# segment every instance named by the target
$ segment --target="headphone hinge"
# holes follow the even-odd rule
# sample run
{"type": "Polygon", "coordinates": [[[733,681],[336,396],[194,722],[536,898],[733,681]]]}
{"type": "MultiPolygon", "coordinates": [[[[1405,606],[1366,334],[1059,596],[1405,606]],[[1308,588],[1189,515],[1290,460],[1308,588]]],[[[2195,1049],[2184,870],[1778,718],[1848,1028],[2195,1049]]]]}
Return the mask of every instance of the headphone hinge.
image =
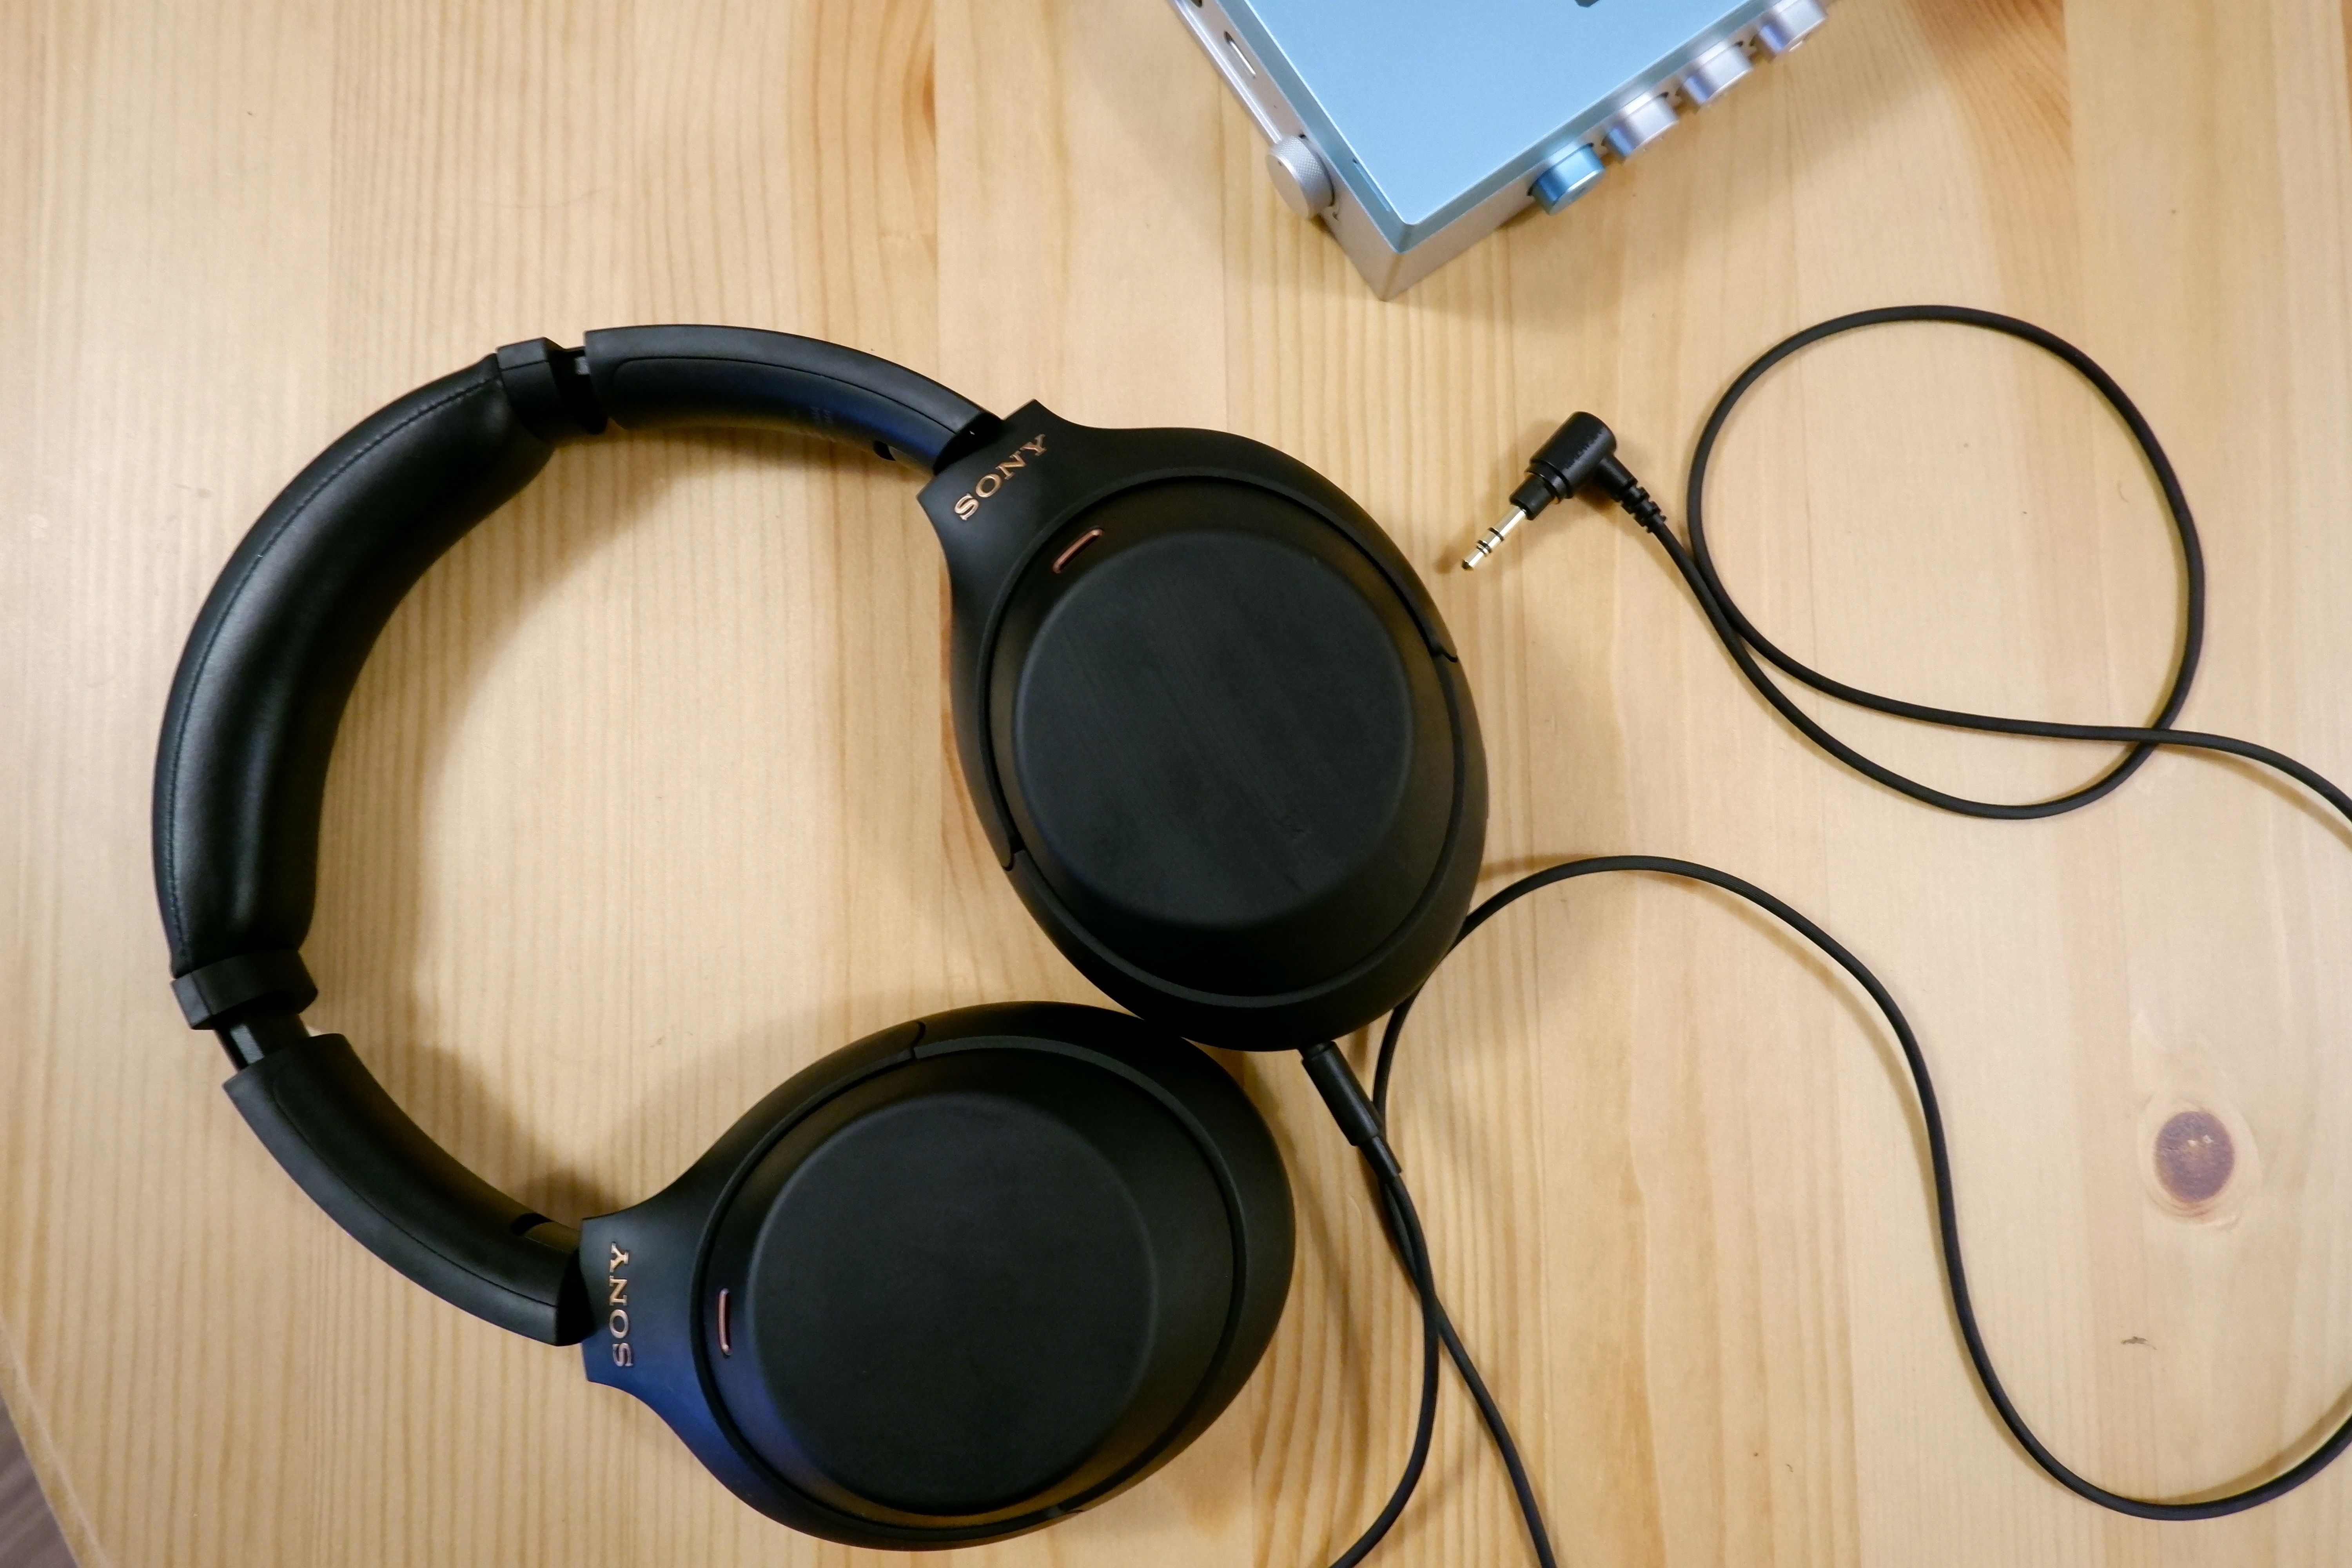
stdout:
{"type": "Polygon", "coordinates": [[[501,385],[525,426],[551,444],[562,444],[604,433],[608,419],[597,398],[583,350],[566,348],[542,337],[500,347],[496,354],[501,385]]]}

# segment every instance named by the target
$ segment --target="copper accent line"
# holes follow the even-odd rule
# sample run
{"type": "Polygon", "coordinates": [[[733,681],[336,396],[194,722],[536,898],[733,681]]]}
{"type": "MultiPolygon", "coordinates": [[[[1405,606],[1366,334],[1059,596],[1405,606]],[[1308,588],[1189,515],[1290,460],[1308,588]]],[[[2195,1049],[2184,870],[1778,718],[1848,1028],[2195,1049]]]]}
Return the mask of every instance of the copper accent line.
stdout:
{"type": "Polygon", "coordinates": [[[1054,562],[1051,568],[1052,574],[1060,574],[1072,558],[1089,544],[1102,536],[1102,530],[1096,528],[1088,531],[1062,552],[1054,562]]]}
{"type": "Polygon", "coordinates": [[[730,1321],[730,1290],[723,1287],[719,1293],[717,1302],[717,1330],[719,1347],[722,1356],[731,1356],[730,1321]]]}

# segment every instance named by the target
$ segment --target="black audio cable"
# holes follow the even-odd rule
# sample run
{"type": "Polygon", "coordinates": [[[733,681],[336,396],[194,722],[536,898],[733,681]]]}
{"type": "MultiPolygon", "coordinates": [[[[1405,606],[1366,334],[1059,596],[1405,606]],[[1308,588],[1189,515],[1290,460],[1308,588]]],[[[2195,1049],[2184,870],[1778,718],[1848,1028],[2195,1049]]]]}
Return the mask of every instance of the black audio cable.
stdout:
{"type": "Polygon", "coordinates": [[[1331,1568],[1356,1568],[1394,1525],[1419,1484],[1433,1434],[1440,1344],[1456,1368],[1505,1466],[1539,1568],[1557,1568],[1553,1549],[1522,1458],[1501,1411],[1444,1310],[1434,1279],[1426,1237],[1380,1114],[1342,1052],[1328,1041],[1302,1049],[1303,1064],[1345,1137],[1360,1152],[1381,1195],[1385,1226],[1415,1290],[1423,1322],[1422,1384],[1415,1433],[1405,1469],[1381,1514],[1336,1561],[1331,1568]]]}
{"type": "MultiPolygon", "coordinates": [[[[1465,568],[1483,563],[1523,521],[1588,487],[1609,496],[1656,540],[1690,588],[1732,660],[1762,697],[1801,733],[1848,767],[1915,800],[1964,816],[2009,820],[2051,817],[2085,805],[2115,790],[2159,746],[2214,752],[2261,763],[2300,783],[2352,825],[2352,797],[2310,767],[2273,749],[2232,737],[2170,728],[2188,697],[2201,649],[2206,567],[2185,494],[2157,436],[2115,380],[2078,348],[2030,322],[1964,307],[1915,306],[1869,310],[1838,318],[1799,332],[1768,351],[1737,378],[1717,404],[1694,452],[1687,486],[1688,547],[1675,535],[1663,510],[1616,456],[1613,433],[1591,414],[1574,415],[1531,460],[1510,516],[1482,538],[1465,568]],[[2069,364],[2096,389],[2133,434],[2162,492],[2182,550],[2187,609],[2183,639],[2158,718],[2147,726],[2066,723],[1973,713],[1913,703],[1863,690],[1822,675],[1775,647],[1741,612],[1723,584],[1706,544],[1702,511],[1707,467],[1717,440],[1740,398],[1772,369],[1806,347],[1848,331],[1890,322],[1940,322],[1997,331],[2037,346],[2069,364]],[[2021,804],[1979,801],[1949,794],[1896,773],[1849,746],[1798,706],[1763,666],[1767,663],[1816,691],[1856,706],[1942,727],[2032,738],[2124,744],[2127,752],[2089,784],[2050,799],[2021,804]]],[[[2156,1521],[2205,1520],[2236,1513],[2274,1500],[2312,1479],[2352,1443],[2352,1419],[2347,1419],[2300,1461],[2252,1487],[2207,1500],[2167,1502],[2126,1497],[2092,1483],[2059,1460],[2024,1423],[1996,1372],[1979,1330],[1966,1279],[1944,1127],[1925,1058],[1889,991],[1862,962],[1797,910],[1730,874],[1685,861],[1627,855],[1567,862],[1518,879],[1486,901],[1466,921],[1463,937],[1525,895],[1559,881],[1599,872],[1643,871],[1703,881],[1763,908],[1830,957],[1869,994],[1897,1038],[1914,1083],[1927,1137],[1947,1289],[1973,1371],[2007,1429],[2036,1465],[2076,1495],[2118,1512],[2156,1521]]],[[[1385,1112],[1395,1053],[1412,998],[1391,1015],[1378,1056],[1372,1095],[1376,1116],[1385,1112]]]]}

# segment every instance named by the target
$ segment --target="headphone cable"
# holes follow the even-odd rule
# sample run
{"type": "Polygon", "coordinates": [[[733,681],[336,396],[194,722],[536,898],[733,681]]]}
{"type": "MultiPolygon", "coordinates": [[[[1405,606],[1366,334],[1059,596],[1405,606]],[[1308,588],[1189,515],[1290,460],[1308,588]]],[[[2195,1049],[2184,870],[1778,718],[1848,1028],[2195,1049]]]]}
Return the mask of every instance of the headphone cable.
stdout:
{"type": "Polygon", "coordinates": [[[1558,1568],[1552,1544],[1522,1458],[1504,1415],[1443,1306],[1434,1279],[1426,1236],[1387,1132],[1382,1113],[1366,1093],[1344,1054],[1332,1043],[1323,1042],[1301,1049],[1302,1061],[1343,1134],[1358,1149],[1380,1193],[1385,1230],[1416,1292],[1423,1324],[1421,1400],[1414,1437],[1405,1468],[1383,1511],[1333,1563],[1331,1568],[1356,1568],[1391,1530],[1416,1489],[1425,1465],[1433,1436],[1437,1387],[1437,1352],[1441,1344],[1470,1393],[1490,1438],[1505,1466],[1539,1568],[1558,1568]]]}
{"type": "MultiPolygon", "coordinates": [[[[1808,739],[1853,771],[1916,800],[1958,815],[2004,820],[2046,818],[2077,809],[2113,792],[2160,746],[2214,752],[2261,763],[2297,781],[2352,825],[2352,797],[2308,765],[2271,748],[2223,735],[2171,728],[2194,681],[2203,631],[2206,567],[2185,494],[2158,438],[2117,383],[2083,351],[2039,327],[2008,317],[1961,307],[1929,305],[1875,310],[1837,318],[1793,335],[1765,353],[1733,382],[1711,414],[1694,452],[1687,486],[1688,546],[1675,536],[1663,510],[1615,455],[1614,435],[1592,415],[1577,414],[1530,459],[1528,479],[1513,496],[1513,513],[1483,539],[1465,568],[1483,563],[1523,521],[1588,486],[1606,493],[1656,540],[1688,586],[1735,665],[1768,703],[1808,739]],[[1720,579],[1706,542],[1702,511],[1707,468],[1717,440],[1741,397],[1776,366],[1802,349],[1843,332],[1892,322],[1939,322],[1996,331],[2042,348],[2074,368],[2099,392],[2134,436],[2165,498],[2183,554],[2186,607],[2183,640],[2157,720],[2144,726],[2066,723],[1979,714],[1913,703],[1863,690],[1822,675],[1777,647],[1742,614],[1720,579]],[[1897,773],[1846,744],[1800,707],[1763,667],[1768,664],[1813,689],[1849,704],[1940,727],[2006,735],[2125,745],[2126,753],[2090,784],[2053,798],[2021,804],[1980,801],[1947,793],[1897,773]]],[[[2158,1501],[2129,1497],[2098,1486],[2060,1461],[2023,1420],[1998,1375],[1981,1335],[1965,1275],[1945,1129],[1924,1055],[1890,992],[1861,961],[1794,909],[1736,876],[1687,861],[1622,855],[1566,862],[1519,879],[1486,901],[1465,921],[1462,939],[1528,893],[1572,878],[1601,872],[1651,872],[1707,883],[1765,910],[1838,964],[1867,993],[1896,1037],[1912,1078],[1926,1132],[1947,1291],[1974,1373],[2008,1431],[2041,1469],[2078,1496],[2120,1513],[2155,1521],[2207,1520],[2240,1512],[2279,1498],[2315,1477],[2352,1443],[2349,1417],[2300,1461],[2252,1487],[2197,1501],[2158,1501]]],[[[1391,1014],[1379,1052],[1372,1095],[1375,1115],[1385,1110],[1397,1046],[1414,997],[1391,1014]]]]}

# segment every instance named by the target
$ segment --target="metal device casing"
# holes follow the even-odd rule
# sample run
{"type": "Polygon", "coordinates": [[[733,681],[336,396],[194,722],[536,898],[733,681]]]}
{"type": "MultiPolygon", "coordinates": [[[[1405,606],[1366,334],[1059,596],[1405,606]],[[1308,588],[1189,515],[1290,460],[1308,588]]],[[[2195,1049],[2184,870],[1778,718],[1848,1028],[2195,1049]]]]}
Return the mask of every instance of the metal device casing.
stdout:
{"type": "Polygon", "coordinates": [[[1393,0],[1171,0],[1274,148],[1305,140],[1328,174],[1329,201],[1315,212],[1380,298],[1393,298],[1533,203],[1536,180],[1566,156],[1588,158],[1610,147],[1611,127],[1651,99],[1694,109],[1723,90],[1700,63],[1727,43],[1759,59],[1788,49],[1811,29],[1772,26],[1800,13],[1819,23],[1819,0],[1495,0],[1436,8],[1393,0]],[[1697,67],[1696,91],[1683,86],[1697,67]]]}

